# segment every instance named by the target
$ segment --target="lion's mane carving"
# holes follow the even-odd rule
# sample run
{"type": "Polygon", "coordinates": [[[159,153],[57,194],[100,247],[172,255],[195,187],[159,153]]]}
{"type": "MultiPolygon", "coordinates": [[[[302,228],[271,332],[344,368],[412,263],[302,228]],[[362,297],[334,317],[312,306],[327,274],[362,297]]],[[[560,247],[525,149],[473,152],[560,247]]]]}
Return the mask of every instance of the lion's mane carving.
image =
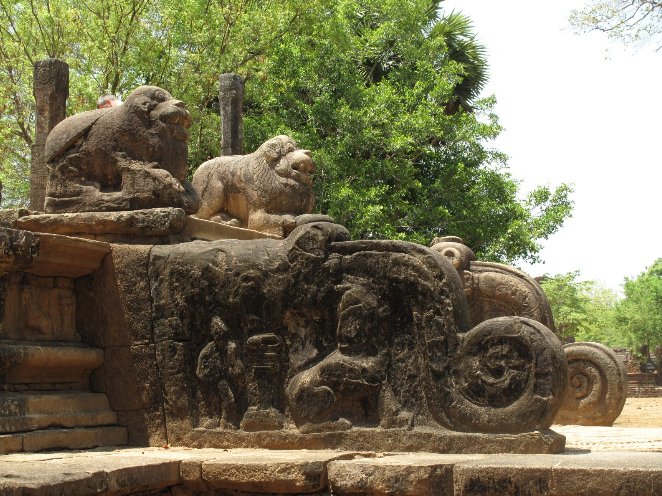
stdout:
{"type": "Polygon", "coordinates": [[[190,116],[183,102],[176,100],[165,90],[152,86],[141,86],[132,92],[122,106],[85,112],[64,120],[51,131],[46,142],[46,159],[49,165],[49,174],[45,206],[46,212],[117,211],[161,207],[179,207],[191,214],[198,210],[198,194],[185,179],[188,155],[187,145],[190,116]]]}
{"type": "Polygon", "coordinates": [[[311,173],[315,171],[310,152],[299,148],[293,139],[287,136],[277,136],[265,142],[254,152],[248,155],[219,157],[203,163],[193,175],[193,185],[199,193],[201,201],[197,217],[278,235],[285,235],[295,227],[296,216],[312,212],[314,204],[311,173]]]}

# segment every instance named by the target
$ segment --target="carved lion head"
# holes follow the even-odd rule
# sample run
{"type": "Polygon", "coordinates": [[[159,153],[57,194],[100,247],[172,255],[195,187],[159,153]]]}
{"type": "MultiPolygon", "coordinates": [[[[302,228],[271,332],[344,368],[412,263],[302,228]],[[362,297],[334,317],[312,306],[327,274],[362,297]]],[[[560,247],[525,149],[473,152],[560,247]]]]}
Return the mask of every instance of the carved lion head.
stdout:
{"type": "Polygon", "coordinates": [[[291,138],[284,135],[279,135],[267,141],[261,145],[257,152],[264,156],[269,166],[286,182],[303,184],[308,185],[312,185],[312,178],[311,174],[316,170],[309,150],[300,149],[295,141],[291,138]]]}
{"type": "Polygon", "coordinates": [[[135,134],[131,136],[124,135],[119,150],[126,152],[133,158],[150,162],[157,162],[174,177],[181,182],[185,179],[187,168],[188,151],[187,147],[188,135],[187,129],[191,124],[191,118],[184,103],[175,99],[166,91],[160,88],[152,86],[141,86],[135,90],[128,96],[124,105],[116,110],[124,109],[133,125],[135,134]],[[138,120],[143,125],[138,125],[138,120]]]}

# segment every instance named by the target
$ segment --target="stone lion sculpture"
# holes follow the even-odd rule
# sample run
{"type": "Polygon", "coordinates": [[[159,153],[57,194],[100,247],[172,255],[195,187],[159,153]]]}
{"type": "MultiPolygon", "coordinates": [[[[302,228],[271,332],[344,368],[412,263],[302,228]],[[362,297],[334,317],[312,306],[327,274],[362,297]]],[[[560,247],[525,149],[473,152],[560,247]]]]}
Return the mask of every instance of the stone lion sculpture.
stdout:
{"type": "Polygon", "coordinates": [[[200,196],[200,208],[195,216],[201,218],[282,236],[287,234],[297,225],[297,216],[311,213],[314,203],[311,175],[315,169],[310,152],[299,148],[292,138],[281,135],[266,141],[254,152],[249,155],[217,157],[202,164],[194,174],[192,182],[200,196]]]}
{"type": "Polygon", "coordinates": [[[187,130],[192,120],[183,102],[175,99],[165,90],[152,86],[141,86],[130,94],[123,105],[81,113],[64,120],[53,129],[47,138],[45,152],[49,168],[45,205],[45,211],[53,213],[95,211],[120,211],[161,207],[179,207],[190,213],[196,213],[199,203],[197,193],[185,178],[188,164],[187,130]]]}

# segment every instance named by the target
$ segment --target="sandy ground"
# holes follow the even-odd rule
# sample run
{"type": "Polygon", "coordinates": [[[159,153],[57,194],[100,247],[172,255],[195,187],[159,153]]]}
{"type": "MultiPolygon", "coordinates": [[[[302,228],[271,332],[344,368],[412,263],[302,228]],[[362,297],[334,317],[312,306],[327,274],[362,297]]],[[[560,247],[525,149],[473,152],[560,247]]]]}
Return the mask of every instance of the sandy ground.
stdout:
{"type": "Polygon", "coordinates": [[[628,398],[621,414],[616,420],[613,425],[616,427],[653,427],[662,428],[662,398],[628,398]]]}

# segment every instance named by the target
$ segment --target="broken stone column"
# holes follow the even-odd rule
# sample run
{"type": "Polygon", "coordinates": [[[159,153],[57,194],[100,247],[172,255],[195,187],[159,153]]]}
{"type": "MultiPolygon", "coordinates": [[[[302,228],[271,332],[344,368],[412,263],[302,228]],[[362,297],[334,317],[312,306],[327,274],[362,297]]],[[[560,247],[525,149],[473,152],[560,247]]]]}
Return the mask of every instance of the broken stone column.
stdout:
{"type": "Polygon", "coordinates": [[[47,169],[44,154],[44,149],[47,136],[54,127],[66,117],[66,102],[69,91],[69,66],[65,62],[55,59],[48,59],[35,62],[33,92],[36,104],[36,122],[35,139],[32,146],[32,154],[30,180],[30,202],[29,209],[37,211],[43,211],[45,198],[47,178],[47,169]]]}
{"type": "Polygon", "coordinates": [[[244,80],[239,75],[232,73],[225,73],[220,75],[220,87],[219,94],[221,121],[221,156],[232,155],[243,155],[243,115],[242,110],[244,87],[244,80]]]}

